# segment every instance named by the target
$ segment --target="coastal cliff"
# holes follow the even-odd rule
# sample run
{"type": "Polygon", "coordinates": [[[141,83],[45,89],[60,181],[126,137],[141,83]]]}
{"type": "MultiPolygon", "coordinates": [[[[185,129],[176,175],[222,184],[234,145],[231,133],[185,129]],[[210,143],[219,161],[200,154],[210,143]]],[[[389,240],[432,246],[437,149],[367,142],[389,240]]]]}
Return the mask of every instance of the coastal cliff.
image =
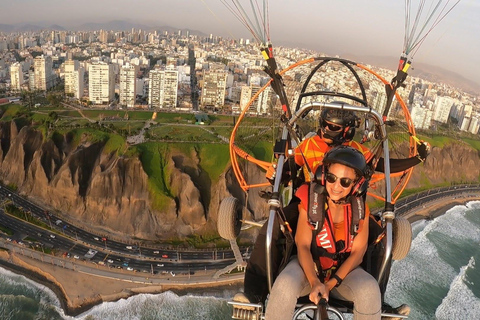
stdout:
{"type": "MultiPolygon", "coordinates": [[[[21,194],[56,211],[56,213],[99,233],[111,234],[126,238],[151,240],[181,238],[194,234],[198,235],[215,233],[218,207],[221,199],[233,194],[243,198],[232,171],[226,168],[215,183],[202,168],[199,156],[193,149],[188,155],[173,148],[166,148],[160,152],[165,189],[162,193],[153,187],[152,179],[159,179],[147,173],[139,156],[130,156],[118,155],[117,151],[107,151],[107,141],[93,141],[87,134],[81,135],[80,139],[74,137],[72,133],[61,134],[57,133],[45,139],[42,132],[28,126],[20,128],[13,121],[0,123],[0,179],[4,185],[13,186],[21,194]]],[[[252,212],[262,212],[258,208],[262,203],[255,196],[249,201],[252,212]]],[[[253,175],[262,178],[262,174],[254,166],[246,169],[253,175]]]]}
{"type": "MultiPolygon", "coordinates": [[[[163,191],[153,187],[158,176],[146,169],[146,160],[140,155],[129,156],[108,148],[108,140],[92,139],[86,134],[76,136],[70,132],[62,134],[56,132],[45,139],[43,132],[28,126],[19,127],[14,121],[0,123],[0,179],[4,185],[15,186],[19,193],[58,211],[62,215],[99,233],[114,234],[120,237],[150,240],[181,238],[191,235],[210,235],[215,233],[218,207],[221,200],[228,196],[233,196],[245,203],[245,197],[238,185],[229,164],[220,169],[221,174],[215,178],[201,167],[207,159],[194,148],[188,151],[170,147],[159,150],[163,191]]],[[[480,172],[478,152],[465,144],[449,144],[442,148],[434,148],[425,163],[417,166],[409,183],[409,188],[439,184],[450,181],[463,182],[478,182],[480,172]]],[[[251,192],[248,197],[247,214],[259,220],[268,213],[266,202],[260,198],[258,192],[251,192]]],[[[250,181],[264,182],[264,173],[253,165],[243,168],[250,181]]]]}

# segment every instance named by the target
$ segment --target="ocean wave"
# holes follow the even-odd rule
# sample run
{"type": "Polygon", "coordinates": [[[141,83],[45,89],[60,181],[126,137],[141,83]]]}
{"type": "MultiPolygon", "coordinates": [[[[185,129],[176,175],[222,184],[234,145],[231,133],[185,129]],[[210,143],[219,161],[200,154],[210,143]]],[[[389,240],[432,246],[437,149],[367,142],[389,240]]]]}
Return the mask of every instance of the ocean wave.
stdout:
{"type": "Polygon", "coordinates": [[[414,240],[419,233],[424,230],[424,229],[427,225],[431,223],[431,221],[429,220],[420,220],[413,223],[412,224],[412,240],[414,240]]]}
{"type": "Polygon", "coordinates": [[[41,284],[35,282],[22,275],[18,275],[10,271],[0,267],[0,319],[20,319],[24,320],[33,319],[60,319],[64,318],[64,312],[60,306],[60,302],[54,293],[47,287],[41,284]]]}
{"type": "MultiPolygon", "coordinates": [[[[480,233],[477,226],[471,223],[465,216],[471,206],[455,206],[443,215],[425,224],[423,228],[417,235],[412,242],[411,250],[405,259],[392,262],[391,275],[386,294],[386,301],[392,304],[408,303],[412,308],[411,319],[435,319],[435,311],[449,293],[449,289],[459,273],[462,266],[466,264],[470,258],[477,250],[480,239],[480,233]]],[[[462,320],[471,318],[458,318],[462,320]]]]}
{"type": "Polygon", "coordinates": [[[468,287],[466,283],[466,271],[475,267],[475,261],[473,256],[467,265],[461,268],[461,272],[454,279],[451,284],[447,295],[437,309],[435,313],[438,320],[463,319],[480,319],[480,299],[474,295],[472,291],[468,287]]]}
{"type": "Polygon", "coordinates": [[[126,299],[122,299],[116,302],[109,302],[103,303],[80,315],[74,319],[87,320],[106,320],[129,319],[133,320],[166,319],[209,319],[213,320],[228,319],[231,315],[231,310],[225,299],[215,297],[185,296],[179,296],[171,291],[159,294],[140,294],[126,299]]]}
{"type": "Polygon", "coordinates": [[[458,205],[448,210],[447,210],[445,214],[438,217],[431,222],[424,230],[427,233],[433,230],[446,234],[451,237],[458,239],[466,239],[476,241],[480,241],[480,234],[478,230],[477,226],[473,225],[469,220],[465,218],[465,215],[468,210],[468,207],[463,205],[458,205]]]}

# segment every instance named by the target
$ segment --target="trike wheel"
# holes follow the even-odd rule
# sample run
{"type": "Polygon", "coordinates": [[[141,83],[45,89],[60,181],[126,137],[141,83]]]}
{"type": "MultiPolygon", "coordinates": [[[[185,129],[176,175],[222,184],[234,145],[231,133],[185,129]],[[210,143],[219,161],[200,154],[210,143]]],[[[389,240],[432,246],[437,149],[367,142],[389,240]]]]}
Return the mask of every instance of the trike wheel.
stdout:
{"type": "Polygon", "coordinates": [[[410,249],[412,238],[412,231],[410,222],[406,218],[402,217],[396,217],[393,221],[393,239],[392,258],[397,261],[404,259],[407,255],[410,249]]]}
{"type": "Polygon", "coordinates": [[[236,239],[240,232],[241,228],[242,211],[242,207],[238,199],[233,197],[229,197],[222,200],[220,204],[218,215],[217,227],[219,235],[223,238],[227,240],[232,240],[236,239]]]}

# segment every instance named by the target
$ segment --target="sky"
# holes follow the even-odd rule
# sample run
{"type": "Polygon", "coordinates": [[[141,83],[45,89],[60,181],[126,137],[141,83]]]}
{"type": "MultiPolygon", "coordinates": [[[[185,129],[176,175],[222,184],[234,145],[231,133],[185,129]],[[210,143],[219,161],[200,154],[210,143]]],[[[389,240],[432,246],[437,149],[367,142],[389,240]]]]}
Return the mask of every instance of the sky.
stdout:
{"type": "MultiPolygon", "coordinates": [[[[270,39],[274,46],[278,43],[312,49],[331,55],[383,56],[396,57],[392,61],[392,69],[396,68],[397,60],[403,49],[405,29],[405,0],[268,0],[268,10],[270,39]]],[[[50,24],[58,24],[67,28],[90,22],[107,22],[113,20],[125,20],[148,25],[162,26],[166,25],[181,29],[185,28],[202,31],[203,33],[238,38],[251,38],[250,33],[226,7],[224,3],[232,4],[233,0],[33,0],[0,0],[0,24],[21,24],[42,22],[50,24]]],[[[417,63],[425,63],[442,67],[460,74],[480,85],[480,0],[460,0],[459,4],[438,25],[428,36],[414,56],[413,66],[417,63]]],[[[237,0],[247,9],[250,5],[250,0],[237,0]]],[[[440,0],[424,0],[426,7],[440,0]]],[[[450,8],[457,0],[443,0],[450,8]]],[[[251,0],[261,6],[263,0],[251,0]]],[[[420,0],[408,0],[415,5],[420,0]]]]}

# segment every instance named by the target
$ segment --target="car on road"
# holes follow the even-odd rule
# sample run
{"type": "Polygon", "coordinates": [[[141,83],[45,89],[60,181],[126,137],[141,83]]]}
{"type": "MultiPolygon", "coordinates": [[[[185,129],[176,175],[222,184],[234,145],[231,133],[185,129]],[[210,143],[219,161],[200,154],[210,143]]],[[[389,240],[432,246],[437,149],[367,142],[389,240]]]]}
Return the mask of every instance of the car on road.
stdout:
{"type": "Polygon", "coordinates": [[[107,262],[111,264],[115,262],[111,259],[108,259],[107,262]]]}
{"type": "Polygon", "coordinates": [[[160,257],[164,258],[168,258],[168,255],[166,254],[164,254],[160,257]]]}
{"type": "Polygon", "coordinates": [[[164,264],[157,264],[158,267],[164,267],[164,264]]]}
{"type": "Polygon", "coordinates": [[[77,255],[74,255],[74,259],[79,259],[81,258],[77,255]]]}
{"type": "Polygon", "coordinates": [[[129,271],[133,271],[134,269],[131,267],[127,267],[128,272],[129,271]]]}
{"type": "Polygon", "coordinates": [[[94,240],[99,241],[100,239],[98,237],[94,237],[94,240]]]}
{"type": "Polygon", "coordinates": [[[170,270],[170,274],[174,277],[176,276],[175,272],[171,271],[170,270]]]}
{"type": "Polygon", "coordinates": [[[153,254],[159,254],[159,251],[153,251],[153,254]]]}
{"type": "Polygon", "coordinates": [[[57,237],[55,235],[51,234],[50,233],[50,238],[54,239],[57,237]]]}

